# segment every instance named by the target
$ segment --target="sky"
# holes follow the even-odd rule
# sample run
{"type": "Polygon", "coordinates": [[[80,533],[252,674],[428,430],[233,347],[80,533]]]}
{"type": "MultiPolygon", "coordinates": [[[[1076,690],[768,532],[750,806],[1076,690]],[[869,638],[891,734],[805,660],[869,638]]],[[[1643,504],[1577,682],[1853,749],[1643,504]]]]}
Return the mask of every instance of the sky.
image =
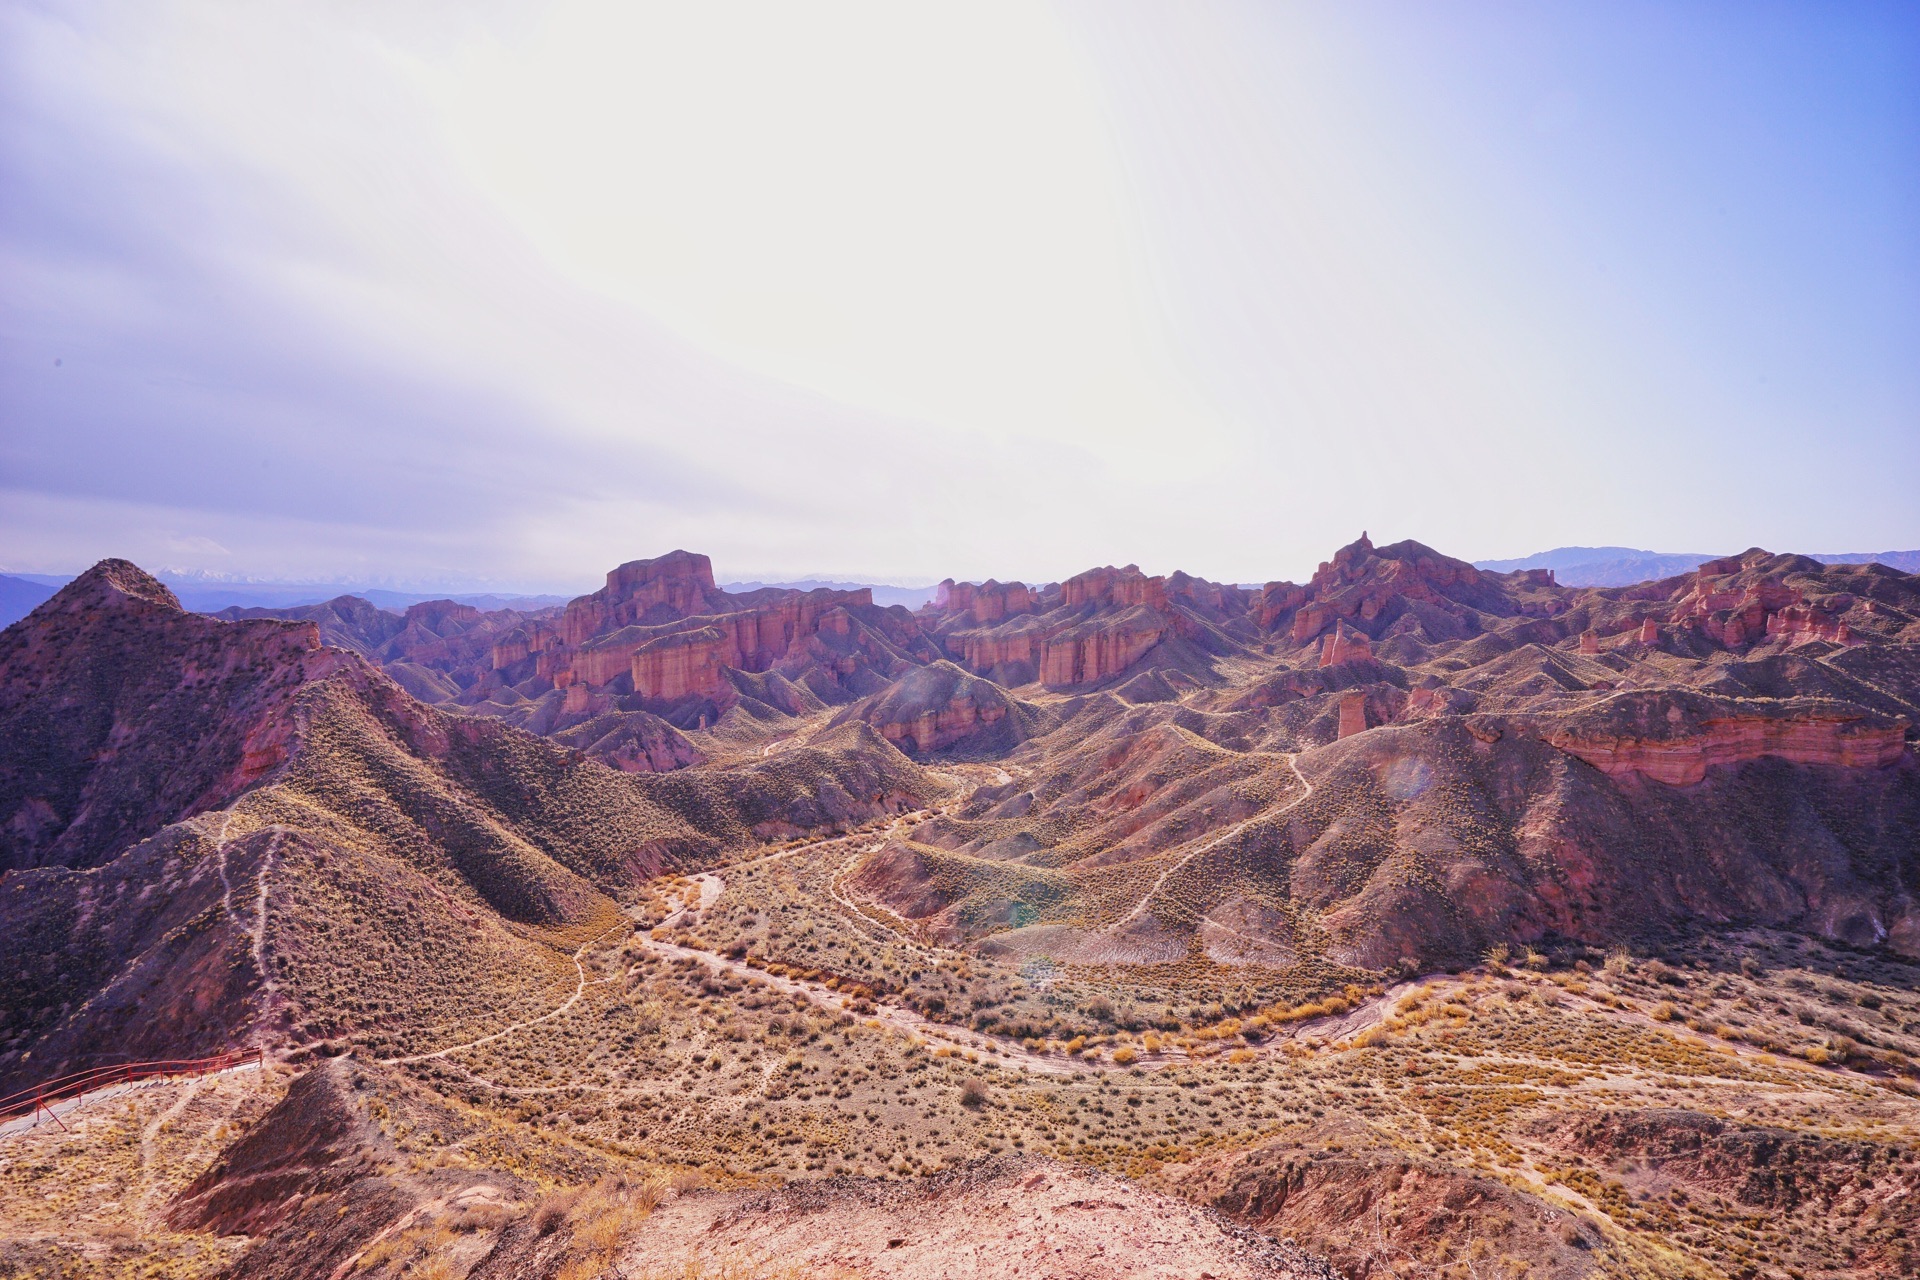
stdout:
{"type": "Polygon", "coordinates": [[[1363,530],[1477,560],[1573,544],[1700,550],[1864,551],[1920,547],[1920,10],[1910,3],[1135,3],[677,3],[157,0],[0,4],[0,571],[68,572],[111,554],[175,572],[445,589],[586,590],[617,562],[691,548],[727,579],[1056,579],[1103,562],[1245,582],[1301,577],[1363,530]]]}

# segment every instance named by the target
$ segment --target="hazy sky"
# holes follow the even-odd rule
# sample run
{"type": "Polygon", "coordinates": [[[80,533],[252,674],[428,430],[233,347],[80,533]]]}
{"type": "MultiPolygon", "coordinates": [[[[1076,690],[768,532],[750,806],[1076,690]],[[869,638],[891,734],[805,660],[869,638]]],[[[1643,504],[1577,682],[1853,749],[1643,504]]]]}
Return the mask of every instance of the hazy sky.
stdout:
{"type": "Polygon", "coordinates": [[[1300,575],[1363,529],[1477,559],[1587,542],[1682,550],[1872,550],[1920,546],[1920,8],[1910,3],[997,4],[282,3],[0,3],[0,569],[62,571],[117,553],[155,567],[412,584],[578,589],[618,562],[682,546],[711,553],[721,576],[1058,577],[1104,561],[1241,581],[1300,575]]]}

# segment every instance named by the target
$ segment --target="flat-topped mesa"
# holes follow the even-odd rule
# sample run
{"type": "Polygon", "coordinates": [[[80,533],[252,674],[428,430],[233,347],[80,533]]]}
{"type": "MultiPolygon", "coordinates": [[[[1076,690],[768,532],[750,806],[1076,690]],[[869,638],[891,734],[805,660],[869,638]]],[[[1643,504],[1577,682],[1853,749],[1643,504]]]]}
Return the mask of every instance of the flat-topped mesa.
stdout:
{"type": "Polygon", "coordinates": [[[720,667],[757,672],[770,669],[797,643],[814,635],[828,616],[849,606],[872,608],[871,590],[865,588],[849,591],[826,589],[790,593],[770,604],[744,610],[697,616],[651,627],[627,627],[591,642],[574,654],[571,665],[577,680],[599,687],[631,671],[637,693],[648,699],[673,700],[694,692],[712,695],[723,689],[720,667]]]}
{"type": "Polygon", "coordinates": [[[960,583],[948,578],[939,584],[931,608],[936,613],[966,613],[974,625],[993,625],[1009,616],[1031,613],[1038,607],[1034,595],[1024,583],[1016,581],[1003,584],[991,579],[982,584],[960,583]]]}
{"type": "Polygon", "coordinates": [[[508,686],[530,702],[552,689],[567,691],[558,711],[565,717],[598,712],[631,695],[647,703],[677,703],[697,697],[731,705],[736,693],[727,672],[761,673],[776,670],[831,702],[872,691],[904,663],[931,661],[938,656],[906,610],[876,608],[870,588],[798,590],[766,588],[734,596],[715,587],[709,558],[683,551],[629,563],[609,572],[606,588],[570,602],[556,623],[533,617],[501,635],[489,653],[494,675],[471,696],[480,698],[508,686]]]}
{"type": "Polygon", "coordinates": [[[1131,564],[1117,569],[1109,565],[1093,569],[1068,579],[1061,584],[1061,602],[1063,607],[1074,608],[1089,604],[1133,606],[1140,605],[1163,610],[1167,603],[1167,578],[1145,576],[1137,566],[1131,564]]]}
{"type": "Polygon", "coordinates": [[[1166,640],[1181,642],[1167,657],[1174,665],[1205,666],[1207,654],[1224,654],[1259,638],[1250,621],[1256,594],[1236,585],[1214,583],[1179,571],[1165,577],[1147,575],[1133,565],[1096,567],[1043,589],[991,582],[977,586],[947,582],[918,617],[948,655],[968,671],[1013,686],[1036,680],[1059,689],[1097,684],[1119,676],[1166,640]]]}
{"type": "Polygon", "coordinates": [[[632,625],[656,624],[694,615],[722,612],[727,608],[727,597],[715,587],[710,559],[705,555],[678,550],[654,559],[629,562],[609,571],[604,589],[571,601],[566,608],[561,627],[564,643],[578,647],[598,635],[632,625]]]}

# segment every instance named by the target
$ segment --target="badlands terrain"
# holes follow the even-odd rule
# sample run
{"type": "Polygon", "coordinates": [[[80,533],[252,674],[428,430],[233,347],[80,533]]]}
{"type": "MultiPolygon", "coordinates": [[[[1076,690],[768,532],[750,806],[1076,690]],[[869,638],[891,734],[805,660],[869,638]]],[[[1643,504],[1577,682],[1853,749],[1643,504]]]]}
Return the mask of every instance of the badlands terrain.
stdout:
{"type": "Polygon", "coordinates": [[[706,557],[680,552],[617,566],[596,593],[533,613],[433,602],[390,613],[362,600],[198,616],[126,561],[98,564],[0,637],[0,1095],[101,1064],[263,1050],[231,1070],[111,1088],[0,1124],[0,1276],[471,1277],[1899,1277],[1920,1273],[1920,576],[1754,550],[1660,582],[1568,588],[1546,570],[1488,573],[1411,541],[1375,547],[1363,534],[1304,582],[1247,587],[1105,566],[1055,584],[949,582],[917,613],[853,589],[720,591],[706,557]]]}

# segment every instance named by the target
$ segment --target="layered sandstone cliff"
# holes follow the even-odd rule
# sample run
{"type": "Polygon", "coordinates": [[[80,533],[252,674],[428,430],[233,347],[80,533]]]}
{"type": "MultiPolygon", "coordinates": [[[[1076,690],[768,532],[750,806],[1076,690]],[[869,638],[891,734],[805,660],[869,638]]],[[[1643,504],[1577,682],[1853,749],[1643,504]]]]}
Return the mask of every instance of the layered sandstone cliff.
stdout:
{"type": "Polygon", "coordinates": [[[1737,703],[1664,693],[1618,694],[1602,705],[1563,717],[1544,732],[1544,740],[1612,776],[1637,775],[1678,787],[1702,783],[1710,768],[1735,765],[1771,757],[1797,764],[1845,768],[1880,768],[1896,764],[1906,751],[1907,720],[1877,716],[1842,704],[1809,700],[1737,703]]]}
{"type": "Polygon", "coordinates": [[[1033,680],[1059,690],[1109,684],[1158,650],[1169,667],[1184,670],[1204,663],[1205,655],[1231,652],[1256,636],[1248,621],[1255,598],[1246,590],[1178,573],[1165,577],[1145,575],[1136,565],[1092,568],[1038,594],[1025,590],[1006,599],[1022,603],[1022,609],[1000,606],[1000,584],[948,584],[922,614],[923,624],[949,655],[969,671],[1019,685],[1033,680]],[[1178,653],[1160,649],[1164,642],[1177,639],[1185,644],[1178,653]]]}
{"type": "MultiPolygon", "coordinates": [[[[908,666],[938,657],[906,610],[876,608],[869,589],[797,591],[769,587],[736,596],[715,588],[707,557],[677,552],[657,559],[631,562],[609,573],[605,589],[571,602],[557,625],[533,619],[499,641],[492,650],[493,679],[468,698],[469,705],[497,705],[503,690],[543,708],[553,690],[565,693],[554,712],[506,710],[527,723],[552,720],[556,730],[611,708],[653,708],[691,727],[711,722],[740,700],[739,676],[775,673],[806,688],[806,695],[760,689],[791,715],[810,697],[840,703],[873,691],[908,666]]],[[[992,614],[1003,612],[1007,601],[1021,607],[1025,589],[1008,587],[968,597],[966,604],[992,614]]]]}

